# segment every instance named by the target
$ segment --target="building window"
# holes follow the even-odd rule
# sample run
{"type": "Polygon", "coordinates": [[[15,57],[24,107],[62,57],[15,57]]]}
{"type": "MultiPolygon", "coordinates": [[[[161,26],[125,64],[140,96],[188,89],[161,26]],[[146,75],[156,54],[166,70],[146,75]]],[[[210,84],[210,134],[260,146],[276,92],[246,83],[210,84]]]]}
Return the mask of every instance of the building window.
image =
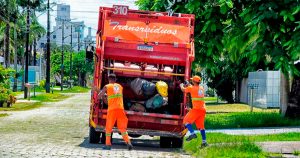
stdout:
{"type": "Polygon", "coordinates": [[[66,9],[67,8],[63,7],[62,6],[61,11],[66,11],[66,9]]]}
{"type": "Polygon", "coordinates": [[[53,39],[56,39],[56,35],[53,35],[53,39]]]}

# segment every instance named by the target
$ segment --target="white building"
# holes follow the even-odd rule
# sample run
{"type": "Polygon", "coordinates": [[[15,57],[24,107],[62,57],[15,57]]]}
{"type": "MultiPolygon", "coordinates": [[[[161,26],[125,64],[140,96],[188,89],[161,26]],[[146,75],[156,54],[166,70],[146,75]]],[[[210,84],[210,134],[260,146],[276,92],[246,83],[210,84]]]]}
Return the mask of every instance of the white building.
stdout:
{"type": "MultiPolygon", "coordinates": [[[[55,20],[56,21],[56,25],[54,26],[50,36],[50,43],[54,43],[58,46],[65,45],[69,45],[70,47],[72,42],[73,51],[74,50],[84,50],[85,46],[84,35],[84,22],[82,21],[72,21],[70,17],[70,5],[61,4],[57,4],[57,16],[55,20]]],[[[38,42],[38,48],[41,50],[45,49],[47,40],[46,36],[45,34],[38,42]]]]}
{"type": "Polygon", "coordinates": [[[97,37],[93,36],[92,37],[91,30],[93,28],[89,27],[88,28],[88,35],[84,38],[84,42],[85,48],[88,46],[94,46],[95,44],[95,38],[97,37]]]}

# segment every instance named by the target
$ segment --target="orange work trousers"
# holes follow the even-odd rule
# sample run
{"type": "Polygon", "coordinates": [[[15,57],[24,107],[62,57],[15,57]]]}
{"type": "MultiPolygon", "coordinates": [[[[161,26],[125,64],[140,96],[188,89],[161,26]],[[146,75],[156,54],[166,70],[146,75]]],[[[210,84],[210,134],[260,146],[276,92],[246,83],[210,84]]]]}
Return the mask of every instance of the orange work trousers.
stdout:
{"type": "Polygon", "coordinates": [[[205,109],[191,109],[184,118],[183,120],[183,124],[185,125],[187,124],[191,124],[195,123],[198,129],[205,129],[204,124],[205,119],[206,111],[205,109]]]}
{"type": "Polygon", "coordinates": [[[127,131],[128,118],[127,117],[124,110],[122,109],[116,109],[108,111],[106,121],[106,145],[111,145],[111,139],[110,139],[112,135],[112,130],[116,122],[117,122],[117,127],[119,131],[120,131],[125,142],[128,143],[130,142],[127,131]]]}

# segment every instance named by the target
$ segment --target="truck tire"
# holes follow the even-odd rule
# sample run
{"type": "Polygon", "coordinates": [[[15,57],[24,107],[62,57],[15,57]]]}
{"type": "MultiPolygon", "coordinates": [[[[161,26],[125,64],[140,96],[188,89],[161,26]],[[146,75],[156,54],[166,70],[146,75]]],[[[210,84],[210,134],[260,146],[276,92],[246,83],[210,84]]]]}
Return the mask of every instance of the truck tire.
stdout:
{"type": "MultiPolygon", "coordinates": [[[[105,144],[106,143],[106,139],[105,132],[101,132],[101,139],[100,140],[101,144],[105,144]]],[[[112,135],[111,137],[111,144],[113,142],[112,135]]],[[[112,134],[113,136],[113,133],[112,134]]]]}
{"type": "Polygon", "coordinates": [[[160,147],[163,148],[170,148],[171,146],[171,138],[167,137],[160,137],[160,147]]]}
{"type": "Polygon", "coordinates": [[[137,138],[141,136],[142,135],[134,134],[128,134],[129,136],[133,138],[137,138]]]}
{"type": "Polygon", "coordinates": [[[183,139],[181,138],[172,138],[172,148],[182,148],[183,143],[183,139]]]}
{"type": "Polygon", "coordinates": [[[94,131],[96,130],[92,127],[90,127],[89,134],[89,142],[93,144],[99,143],[100,139],[100,132],[94,131]]]}

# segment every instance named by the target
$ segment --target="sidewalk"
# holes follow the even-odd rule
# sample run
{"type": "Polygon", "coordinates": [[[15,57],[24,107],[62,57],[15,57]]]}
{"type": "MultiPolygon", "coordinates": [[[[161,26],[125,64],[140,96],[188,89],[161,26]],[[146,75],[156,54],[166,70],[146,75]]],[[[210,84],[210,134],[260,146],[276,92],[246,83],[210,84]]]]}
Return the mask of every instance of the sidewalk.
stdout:
{"type": "Polygon", "coordinates": [[[231,135],[256,135],[273,134],[277,134],[291,132],[299,132],[300,134],[300,126],[296,126],[298,127],[268,127],[254,128],[250,128],[232,129],[223,129],[211,130],[207,130],[207,132],[214,133],[223,133],[231,135]]]}
{"type": "MultiPolygon", "coordinates": [[[[276,134],[292,132],[299,132],[299,136],[300,134],[300,128],[299,126],[297,127],[271,127],[253,128],[233,129],[225,129],[211,130],[207,130],[207,132],[212,133],[222,133],[232,135],[257,135],[276,134]]],[[[300,141],[271,141],[269,142],[256,142],[257,145],[261,146],[262,149],[267,152],[274,153],[279,153],[284,154],[283,157],[300,157],[298,156],[292,155],[296,152],[300,152],[300,141]]]]}
{"type": "Polygon", "coordinates": [[[256,144],[262,147],[263,150],[267,152],[274,153],[291,154],[293,154],[295,151],[300,152],[300,141],[278,141],[274,142],[257,142],[256,144]]]}

